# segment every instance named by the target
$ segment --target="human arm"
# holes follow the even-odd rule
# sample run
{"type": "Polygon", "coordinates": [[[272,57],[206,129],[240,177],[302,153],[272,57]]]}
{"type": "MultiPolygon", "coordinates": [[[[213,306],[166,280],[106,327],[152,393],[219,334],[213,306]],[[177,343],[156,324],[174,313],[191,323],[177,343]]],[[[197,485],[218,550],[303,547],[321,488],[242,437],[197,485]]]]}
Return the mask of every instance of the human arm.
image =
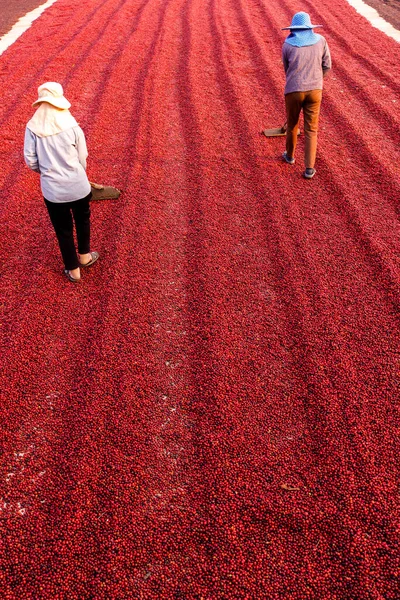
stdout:
{"type": "Polygon", "coordinates": [[[282,60],[285,72],[286,74],[289,66],[289,62],[285,46],[285,43],[282,48],[282,60]]]}
{"type": "Polygon", "coordinates": [[[40,171],[36,149],[36,135],[27,128],[26,129],[25,133],[24,146],[24,159],[27,166],[32,170],[36,172],[40,173],[40,171]]]}
{"type": "Polygon", "coordinates": [[[76,147],[78,154],[78,158],[81,165],[86,170],[87,163],[86,161],[88,154],[86,142],[84,134],[80,127],[76,127],[75,130],[76,147]]]}
{"type": "Polygon", "coordinates": [[[325,76],[332,66],[330,50],[329,49],[327,42],[325,41],[323,53],[322,58],[322,67],[323,75],[325,76]]]}

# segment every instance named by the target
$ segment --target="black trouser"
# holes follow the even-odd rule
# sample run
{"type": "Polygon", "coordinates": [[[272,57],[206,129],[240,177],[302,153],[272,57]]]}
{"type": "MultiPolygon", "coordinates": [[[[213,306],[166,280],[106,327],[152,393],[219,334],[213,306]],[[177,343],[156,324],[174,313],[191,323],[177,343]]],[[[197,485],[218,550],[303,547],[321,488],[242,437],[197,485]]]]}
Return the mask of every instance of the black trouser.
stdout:
{"type": "Polygon", "coordinates": [[[79,254],[86,254],[90,252],[90,203],[91,193],[83,199],[65,203],[55,203],[44,199],[47,207],[50,218],[56,234],[64,263],[65,269],[70,270],[76,269],[80,265],[75,246],[73,232],[73,221],[74,219],[77,238],[79,254]]]}

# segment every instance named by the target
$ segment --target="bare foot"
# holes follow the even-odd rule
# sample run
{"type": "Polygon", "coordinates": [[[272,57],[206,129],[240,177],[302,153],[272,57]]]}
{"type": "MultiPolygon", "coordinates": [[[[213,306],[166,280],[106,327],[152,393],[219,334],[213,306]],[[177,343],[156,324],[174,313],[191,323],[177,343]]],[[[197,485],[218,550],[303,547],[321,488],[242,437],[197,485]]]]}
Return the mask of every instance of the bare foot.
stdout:
{"type": "Polygon", "coordinates": [[[87,254],[83,254],[79,255],[79,260],[82,265],[84,265],[88,263],[92,260],[92,256],[91,253],[85,253],[87,254]]]}
{"type": "Polygon", "coordinates": [[[70,275],[75,279],[80,279],[80,269],[78,266],[78,268],[71,270],[69,270],[70,275]]]}
{"type": "Polygon", "coordinates": [[[79,255],[80,264],[82,267],[89,266],[90,266],[96,262],[99,258],[99,253],[96,251],[91,251],[91,252],[84,254],[79,255]]]}

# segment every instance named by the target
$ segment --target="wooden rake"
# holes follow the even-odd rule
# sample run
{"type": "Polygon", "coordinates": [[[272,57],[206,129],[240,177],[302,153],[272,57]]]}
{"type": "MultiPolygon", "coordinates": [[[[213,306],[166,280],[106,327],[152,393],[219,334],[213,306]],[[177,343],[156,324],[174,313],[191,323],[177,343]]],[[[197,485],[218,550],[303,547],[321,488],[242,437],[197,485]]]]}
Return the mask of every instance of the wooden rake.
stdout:
{"type": "Polygon", "coordinates": [[[92,200],[96,201],[101,200],[114,199],[118,199],[121,193],[121,191],[111,186],[106,186],[92,182],[90,182],[92,194],[92,200]]]}
{"type": "MultiPolygon", "coordinates": [[[[287,127],[287,123],[286,123],[281,127],[263,130],[261,133],[267,137],[281,137],[286,135],[287,127]]],[[[300,129],[298,129],[298,135],[300,135],[300,129]]]]}

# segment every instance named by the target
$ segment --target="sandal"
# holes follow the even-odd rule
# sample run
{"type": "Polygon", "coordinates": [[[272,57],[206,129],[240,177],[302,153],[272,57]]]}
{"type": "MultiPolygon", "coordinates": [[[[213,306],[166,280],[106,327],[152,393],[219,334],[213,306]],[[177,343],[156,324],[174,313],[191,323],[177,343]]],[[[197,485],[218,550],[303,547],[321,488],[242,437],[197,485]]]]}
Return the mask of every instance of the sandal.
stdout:
{"type": "Polygon", "coordinates": [[[80,263],[80,267],[88,267],[94,264],[99,258],[99,253],[95,251],[89,253],[91,256],[91,260],[87,263],[80,263]]]}
{"type": "Polygon", "coordinates": [[[69,281],[75,283],[79,283],[81,280],[81,278],[76,278],[72,276],[69,270],[65,269],[64,272],[64,273],[69,281]]]}

